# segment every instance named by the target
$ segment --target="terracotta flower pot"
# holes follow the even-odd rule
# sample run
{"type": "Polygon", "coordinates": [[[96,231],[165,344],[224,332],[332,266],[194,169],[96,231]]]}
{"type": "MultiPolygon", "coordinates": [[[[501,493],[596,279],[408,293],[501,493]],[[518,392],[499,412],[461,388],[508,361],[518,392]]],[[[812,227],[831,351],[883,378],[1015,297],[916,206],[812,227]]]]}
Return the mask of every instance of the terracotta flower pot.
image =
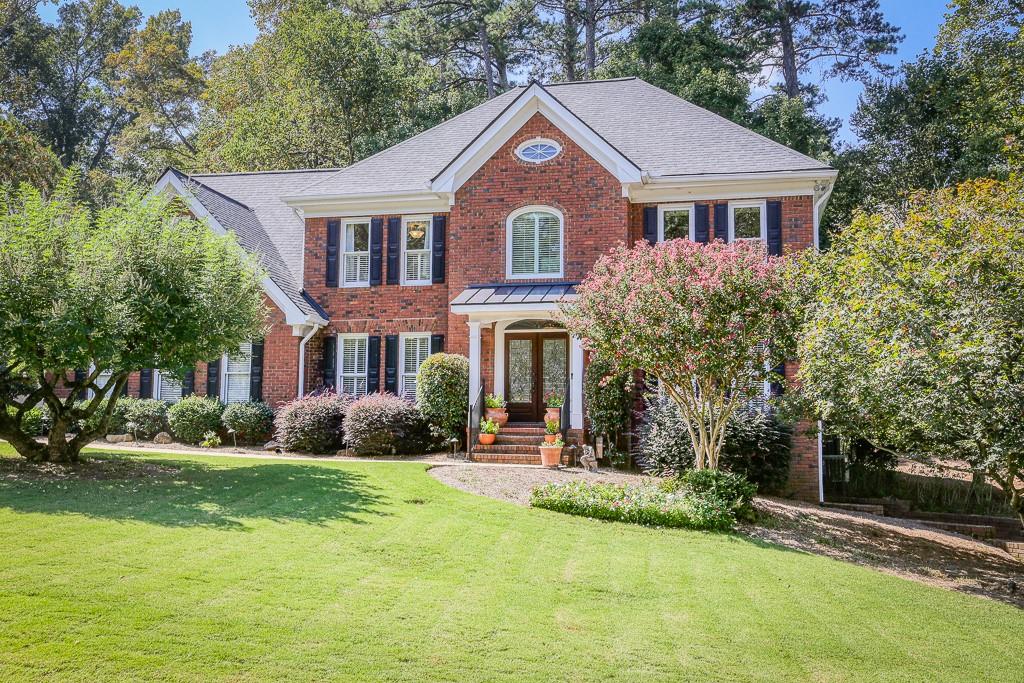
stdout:
{"type": "Polygon", "coordinates": [[[505,408],[485,408],[485,417],[488,419],[493,421],[499,425],[499,427],[503,427],[508,421],[508,415],[505,408]]]}
{"type": "Polygon", "coordinates": [[[549,444],[554,443],[561,434],[545,434],[544,437],[545,442],[549,444]]]}
{"type": "Polygon", "coordinates": [[[552,421],[560,422],[560,412],[561,408],[557,407],[546,407],[545,414],[544,418],[545,422],[552,421]]]}
{"type": "Polygon", "coordinates": [[[496,438],[496,434],[491,433],[487,433],[481,432],[479,435],[479,443],[482,445],[491,445],[495,443],[496,438]]]}
{"type": "Polygon", "coordinates": [[[541,463],[543,466],[551,468],[558,467],[560,463],[560,457],[563,447],[561,446],[549,446],[543,445],[539,447],[541,458],[541,463]]]}

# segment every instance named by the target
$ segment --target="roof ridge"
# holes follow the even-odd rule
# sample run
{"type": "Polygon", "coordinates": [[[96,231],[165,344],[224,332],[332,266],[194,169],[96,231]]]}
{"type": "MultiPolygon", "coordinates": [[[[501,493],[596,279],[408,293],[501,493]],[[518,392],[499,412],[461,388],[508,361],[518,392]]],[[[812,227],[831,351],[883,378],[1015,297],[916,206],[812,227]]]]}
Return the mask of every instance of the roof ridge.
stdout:
{"type": "Polygon", "coordinates": [[[282,174],[301,173],[328,172],[334,172],[342,170],[346,167],[330,167],[328,168],[314,168],[292,169],[249,171],[217,172],[211,172],[188,174],[192,177],[200,176],[205,177],[220,177],[231,176],[254,175],[282,174]]]}
{"type": "MultiPolygon", "coordinates": [[[[518,89],[524,89],[529,86],[513,86],[508,90],[492,98],[485,100],[479,104],[458,114],[397,143],[381,150],[374,154],[347,166],[337,170],[336,173],[350,170],[379,156],[407,144],[428,133],[457,120],[461,117],[492,102],[501,97],[518,89]]],[[[319,179],[299,189],[295,194],[300,195],[311,189],[317,185],[331,179],[329,177],[319,179]]]]}
{"type": "Polygon", "coordinates": [[[255,215],[255,211],[249,206],[226,194],[196,179],[192,176],[175,168],[171,167],[171,170],[181,176],[190,183],[194,183],[219,196],[228,201],[241,207],[255,215]]]}
{"type": "Polygon", "coordinates": [[[544,87],[555,87],[571,85],[588,84],[611,82],[618,82],[632,80],[644,80],[636,76],[627,76],[625,77],[620,77],[600,79],[590,79],[567,81],[559,81],[546,83],[537,82],[544,87]]]}

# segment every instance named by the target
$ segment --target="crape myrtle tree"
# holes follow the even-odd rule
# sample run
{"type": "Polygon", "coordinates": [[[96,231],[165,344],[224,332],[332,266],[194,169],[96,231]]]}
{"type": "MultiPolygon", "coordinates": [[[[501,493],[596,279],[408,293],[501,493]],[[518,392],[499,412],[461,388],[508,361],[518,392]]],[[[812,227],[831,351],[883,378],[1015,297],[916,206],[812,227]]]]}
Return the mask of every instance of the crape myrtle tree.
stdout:
{"type": "Polygon", "coordinates": [[[912,197],[905,213],[886,216],[858,214],[850,226],[836,235],[830,251],[808,256],[802,272],[810,295],[798,341],[800,401],[811,414],[826,421],[833,433],[862,439],[898,456],[986,475],[1004,491],[1011,507],[1024,519],[1024,183],[1018,178],[1005,182],[978,180],[912,197]]]}
{"type": "Polygon", "coordinates": [[[192,219],[180,201],[123,186],[116,204],[95,211],[74,200],[79,175],[70,171],[48,198],[27,184],[0,192],[0,434],[26,459],[66,463],[77,461],[81,448],[103,433],[131,372],[150,367],[180,373],[262,334],[266,313],[261,292],[262,271],[230,235],[217,235],[204,223],[192,219]],[[47,443],[36,442],[22,427],[27,410],[42,403],[52,417],[47,443]],[[76,435],[68,435],[79,422],[85,425],[76,435]],[[112,373],[104,383],[98,380],[106,372],[112,373]]]}
{"type": "Polygon", "coordinates": [[[763,382],[783,380],[772,370],[792,354],[795,330],[795,315],[786,259],[768,256],[762,245],[747,242],[703,244],[680,239],[652,245],[640,241],[632,249],[621,245],[602,258],[577,289],[578,299],[562,306],[562,316],[569,331],[618,370],[642,370],[678,404],[695,456],[695,468],[717,469],[728,419],[763,391],[763,382]]]}

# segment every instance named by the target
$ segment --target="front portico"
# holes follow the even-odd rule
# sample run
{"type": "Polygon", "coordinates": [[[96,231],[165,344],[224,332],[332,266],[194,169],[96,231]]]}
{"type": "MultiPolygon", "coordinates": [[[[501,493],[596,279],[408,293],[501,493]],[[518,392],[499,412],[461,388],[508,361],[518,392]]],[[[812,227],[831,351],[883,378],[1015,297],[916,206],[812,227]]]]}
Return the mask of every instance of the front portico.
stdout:
{"type": "Polygon", "coordinates": [[[566,400],[569,412],[569,427],[574,430],[583,430],[583,384],[584,356],[581,340],[568,334],[557,319],[558,303],[575,299],[575,283],[554,283],[476,285],[463,290],[450,304],[451,313],[466,316],[469,332],[470,385],[468,398],[471,407],[476,406],[484,390],[505,397],[512,421],[534,423],[542,421],[544,396],[550,392],[563,394],[568,385],[566,400]],[[493,331],[493,344],[484,349],[483,330],[493,331]]]}

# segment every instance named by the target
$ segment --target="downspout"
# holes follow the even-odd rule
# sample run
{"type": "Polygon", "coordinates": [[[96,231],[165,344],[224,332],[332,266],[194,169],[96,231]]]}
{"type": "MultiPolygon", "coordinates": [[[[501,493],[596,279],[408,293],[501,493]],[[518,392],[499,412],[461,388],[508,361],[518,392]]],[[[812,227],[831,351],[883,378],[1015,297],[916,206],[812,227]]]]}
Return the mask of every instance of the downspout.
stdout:
{"type": "Polygon", "coordinates": [[[301,340],[299,346],[298,373],[298,399],[305,395],[305,391],[304,371],[305,369],[305,348],[307,343],[323,326],[318,324],[314,324],[309,332],[301,340]]]}
{"type": "Polygon", "coordinates": [[[832,182],[819,198],[814,202],[813,217],[813,235],[814,247],[816,251],[820,251],[820,224],[821,214],[834,188],[834,182],[832,182]]]}

